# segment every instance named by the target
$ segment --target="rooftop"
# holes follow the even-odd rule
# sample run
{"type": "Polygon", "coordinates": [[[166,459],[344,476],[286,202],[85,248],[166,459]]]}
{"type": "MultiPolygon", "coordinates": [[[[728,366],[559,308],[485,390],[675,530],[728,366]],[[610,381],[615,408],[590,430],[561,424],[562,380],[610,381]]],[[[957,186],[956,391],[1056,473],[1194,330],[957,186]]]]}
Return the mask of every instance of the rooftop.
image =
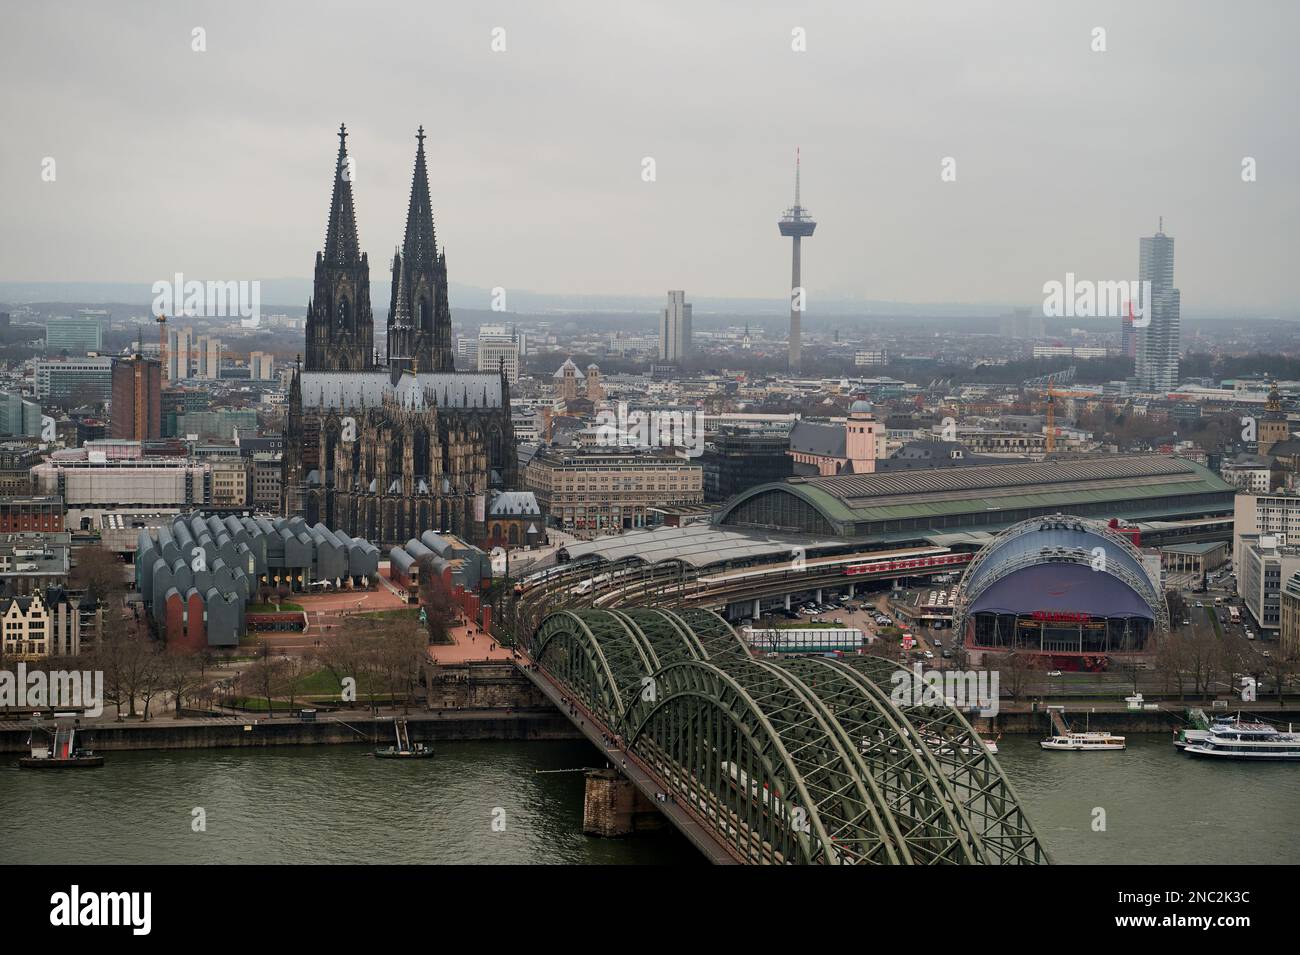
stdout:
{"type": "Polygon", "coordinates": [[[778,534],[741,528],[726,528],[708,524],[693,524],[679,527],[666,527],[614,536],[567,546],[571,561],[593,556],[612,563],[634,559],[650,564],[673,560],[698,568],[733,561],[747,561],[755,558],[793,555],[799,547],[804,554],[811,548],[850,546],[850,542],[832,539],[811,539],[806,536],[778,534]]]}

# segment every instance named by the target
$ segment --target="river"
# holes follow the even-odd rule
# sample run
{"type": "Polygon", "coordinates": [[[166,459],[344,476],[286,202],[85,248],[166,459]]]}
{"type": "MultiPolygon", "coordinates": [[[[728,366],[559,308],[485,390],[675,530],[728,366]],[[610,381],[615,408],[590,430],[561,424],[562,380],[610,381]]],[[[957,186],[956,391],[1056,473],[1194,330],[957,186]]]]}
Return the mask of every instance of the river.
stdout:
{"type": "MultiPolygon", "coordinates": [[[[4,757],[0,771],[0,863],[629,863],[696,864],[700,857],[674,830],[609,841],[581,834],[583,773],[553,772],[597,765],[599,755],[582,741],[442,743],[431,761],[375,761],[365,747],[339,746],[109,753],[104,769],[61,772],[18,771],[15,757],[4,757]]],[[[1130,736],[1128,752],[1067,753],[1042,751],[1033,737],[1003,738],[999,758],[1054,859],[1061,863],[1300,863],[1300,765],[1210,765],[1174,751],[1166,736],[1130,736]],[[1105,809],[1105,831],[1093,831],[1093,807],[1105,809]]]]}

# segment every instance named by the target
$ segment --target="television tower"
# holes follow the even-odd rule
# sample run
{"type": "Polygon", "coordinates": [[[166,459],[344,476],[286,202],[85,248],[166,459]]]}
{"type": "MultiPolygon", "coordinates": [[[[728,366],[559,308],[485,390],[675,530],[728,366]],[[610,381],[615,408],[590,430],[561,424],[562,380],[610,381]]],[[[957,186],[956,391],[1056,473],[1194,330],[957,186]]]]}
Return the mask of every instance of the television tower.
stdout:
{"type": "Polygon", "coordinates": [[[798,147],[796,151],[795,192],[794,205],[785,211],[778,223],[780,234],[793,239],[792,261],[791,312],[790,316],[788,368],[791,373],[799,373],[801,365],[801,314],[804,303],[801,291],[796,299],[795,289],[801,289],[801,238],[813,235],[816,224],[806,209],[801,206],[800,195],[800,165],[798,147]]]}

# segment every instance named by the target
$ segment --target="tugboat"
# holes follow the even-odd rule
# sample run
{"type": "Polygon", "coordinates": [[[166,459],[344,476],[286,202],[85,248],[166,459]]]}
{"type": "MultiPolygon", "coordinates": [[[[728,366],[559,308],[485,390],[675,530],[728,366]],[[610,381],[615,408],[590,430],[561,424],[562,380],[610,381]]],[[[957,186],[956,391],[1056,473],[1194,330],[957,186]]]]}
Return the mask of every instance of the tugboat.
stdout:
{"type": "Polygon", "coordinates": [[[395,745],[384,748],[378,748],[373,751],[373,755],[377,758],[392,759],[414,759],[432,757],[434,753],[432,747],[424,743],[411,744],[407,720],[399,720],[394,718],[395,745]]]}
{"type": "Polygon", "coordinates": [[[95,768],[104,766],[104,757],[96,754],[91,750],[81,748],[77,740],[80,720],[77,713],[55,713],[53,732],[35,716],[29,737],[30,755],[19,758],[19,768],[48,769],[77,768],[95,768]]]}

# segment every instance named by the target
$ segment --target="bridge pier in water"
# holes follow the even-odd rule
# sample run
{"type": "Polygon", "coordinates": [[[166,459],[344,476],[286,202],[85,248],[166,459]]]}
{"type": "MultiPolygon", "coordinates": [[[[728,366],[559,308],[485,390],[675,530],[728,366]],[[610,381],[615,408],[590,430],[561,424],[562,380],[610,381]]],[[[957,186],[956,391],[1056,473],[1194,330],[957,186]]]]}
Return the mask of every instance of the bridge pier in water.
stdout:
{"type": "Polygon", "coordinates": [[[666,821],[656,806],[640,793],[632,782],[613,769],[590,770],[585,777],[583,828],[584,834],[603,837],[619,837],[663,828],[666,821]]]}

